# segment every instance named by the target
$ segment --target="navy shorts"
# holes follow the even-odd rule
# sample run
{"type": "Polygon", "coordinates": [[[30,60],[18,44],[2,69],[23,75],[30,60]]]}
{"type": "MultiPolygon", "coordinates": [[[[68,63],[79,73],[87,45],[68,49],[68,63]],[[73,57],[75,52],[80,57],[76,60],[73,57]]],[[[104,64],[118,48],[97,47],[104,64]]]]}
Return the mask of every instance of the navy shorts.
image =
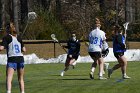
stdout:
{"type": "Polygon", "coordinates": [[[24,62],[20,63],[18,63],[8,62],[7,64],[7,68],[13,68],[15,70],[19,69],[23,69],[24,67],[24,62]]]}
{"type": "MultiPolygon", "coordinates": [[[[76,60],[78,59],[79,55],[72,55],[72,58],[76,60]]],[[[69,55],[68,53],[67,58],[68,58],[72,59],[69,57],[69,55]]]]}
{"type": "Polygon", "coordinates": [[[123,53],[125,52],[114,52],[114,56],[118,59],[125,54],[123,53]]]}

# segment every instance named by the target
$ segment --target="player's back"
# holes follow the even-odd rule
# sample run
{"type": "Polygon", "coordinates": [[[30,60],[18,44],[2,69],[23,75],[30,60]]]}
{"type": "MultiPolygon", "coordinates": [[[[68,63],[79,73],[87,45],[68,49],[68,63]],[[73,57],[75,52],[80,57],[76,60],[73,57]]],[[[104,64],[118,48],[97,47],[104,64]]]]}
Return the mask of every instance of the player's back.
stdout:
{"type": "Polygon", "coordinates": [[[98,52],[99,51],[100,53],[101,50],[102,42],[105,38],[106,40],[105,33],[103,31],[97,28],[98,29],[95,29],[92,31],[91,32],[89,35],[89,52],[98,52]]]}

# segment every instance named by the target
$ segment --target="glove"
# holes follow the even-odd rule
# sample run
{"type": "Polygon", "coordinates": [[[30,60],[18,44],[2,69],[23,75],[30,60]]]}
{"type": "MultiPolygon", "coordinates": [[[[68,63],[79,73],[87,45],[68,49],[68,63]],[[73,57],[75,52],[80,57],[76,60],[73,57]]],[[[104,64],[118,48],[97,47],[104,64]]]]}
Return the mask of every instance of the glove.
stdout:
{"type": "Polygon", "coordinates": [[[109,52],[109,48],[105,49],[107,50],[102,51],[102,57],[106,57],[107,56],[109,52]]]}

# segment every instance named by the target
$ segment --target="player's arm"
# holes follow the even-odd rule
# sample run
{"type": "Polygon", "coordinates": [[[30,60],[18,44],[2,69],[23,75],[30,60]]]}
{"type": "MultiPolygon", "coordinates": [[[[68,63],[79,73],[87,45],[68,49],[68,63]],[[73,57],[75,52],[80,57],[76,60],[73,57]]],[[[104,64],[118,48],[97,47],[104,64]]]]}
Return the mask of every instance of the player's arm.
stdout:
{"type": "Polygon", "coordinates": [[[70,47],[70,41],[71,40],[67,41],[67,45],[64,45],[61,47],[69,49],[70,47]]]}
{"type": "Polygon", "coordinates": [[[0,51],[4,50],[4,49],[7,45],[6,37],[5,36],[2,40],[1,46],[0,47],[0,51]]]}
{"type": "Polygon", "coordinates": [[[22,52],[26,52],[26,49],[22,40],[19,36],[18,39],[21,44],[21,50],[22,52]]]}
{"type": "Polygon", "coordinates": [[[26,48],[24,46],[22,49],[22,52],[26,52],[26,48]]]}
{"type": "Polygon", "coordinates": [[[117,41],[122,48],[125,49],[125,45],[122,41],[122,35],[119,34],[117,40],[117,41]]]}
{"type": "Polygon", "coordinates": [[[78,41],[76,47],[76,49],[75,53],[78,54],[79,54],[80,50],[80,46],[81,46],[80,42],[78,41]]]}
{"type": "Polygon", "coordinates": [[[0,46],[0,50],[1,52],[4,48],[4,46],[0,46]]]}

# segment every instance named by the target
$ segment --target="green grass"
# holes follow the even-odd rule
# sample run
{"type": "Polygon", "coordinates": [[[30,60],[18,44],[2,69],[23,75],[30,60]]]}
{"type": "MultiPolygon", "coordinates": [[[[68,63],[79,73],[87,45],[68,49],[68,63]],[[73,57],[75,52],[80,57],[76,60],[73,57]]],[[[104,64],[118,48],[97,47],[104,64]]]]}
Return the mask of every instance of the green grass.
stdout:
{"type": "MultiPolygon", "coordinates": [[[[103,80],[98,80],[98,68],[96,69],[95,76],[95,80],[91,80],[89,79],[89,75],[90,67],[91,63],[79,63],[75,69],[70,69],[67,73],[66,72],[64,77],[60,77],[60,73],[64,66],[64,64],[37,64],[25,65],[25,89],[26,93],[140,93],[139,86],[140,86],[139,82],[140,82],[140,73],[139,69],[140,67],[140,63],[138,62],[129,62],[128,65],[127,74],[132,78],[128,80],[122,80],[121,78],[121,74],[120,69],[119,69],[113,73],[111,79],[103,80]]],[[[5,86],[5,66],[0,66],[0,70],[1,74],[0,79],[0,93],[6,93],[5,86]]],[[[18,85],[16,73],[15,72],[14,78],[12,84],[13,84],[12,89],[12,93],[19,93],[19,87],[18,85]]],[[[109,64],[111,65],[111,67],[118,62],[113,62],[109,64]]],[[[104,75],[107,76],[107,74],[104,75]]]]}

